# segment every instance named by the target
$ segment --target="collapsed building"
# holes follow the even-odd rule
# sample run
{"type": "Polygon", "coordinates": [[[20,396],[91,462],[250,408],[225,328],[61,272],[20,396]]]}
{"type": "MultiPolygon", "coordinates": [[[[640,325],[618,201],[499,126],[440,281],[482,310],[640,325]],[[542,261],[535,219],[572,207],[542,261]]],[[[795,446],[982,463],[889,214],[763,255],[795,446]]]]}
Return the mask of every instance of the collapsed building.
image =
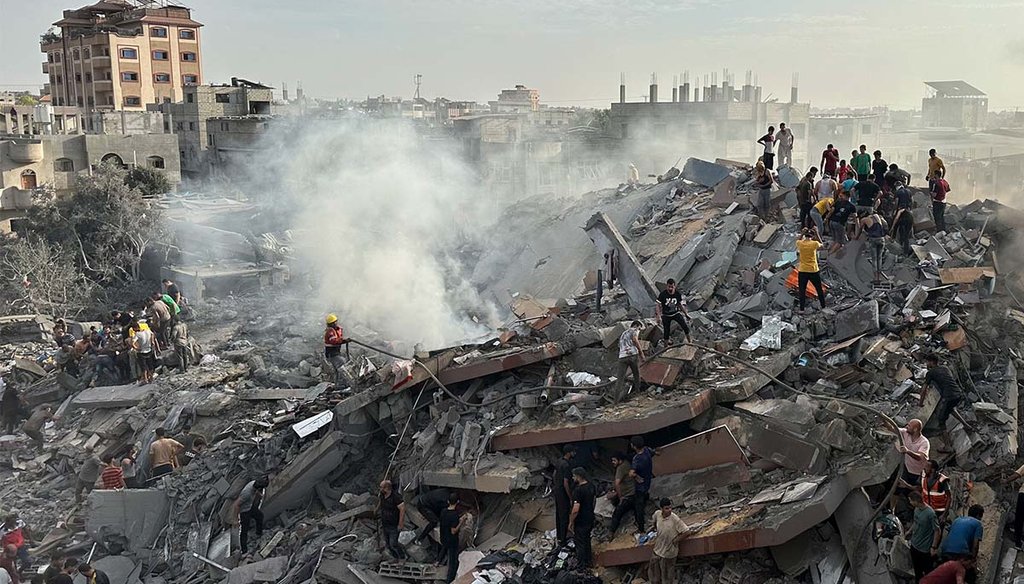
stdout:
{"type": "MultiPolygon", "coordinates": [[[[979,582],[1022,570],[1001,535],[1009,514],[998,478],[1017,465],[1018,373],[1024,327],[1013,235],[1024,215],[990,200],[948,209],[949,231],[937,233],[928,220],[926,193],[917,192],[917,230],[913,257],[889,246],[882,283],[871,283],[872,268],[859,239],[823,262],[829,307],[804,313],[794,311],[795,171],[781,168],[772,223],[750,214],[751,167],[737,162],[691,160],[652,186],[602,190],[574,200],[521,201],[492,229],[489,249],[474,257],[481,285],[510,310],[506,326],[475,342],[427,351],[403,346],[358,327],[348,350],[352,388],[326,382],[317,329],[319,318],[283,286],[239,288],[238,278],[287,277],[281,258],[251,255],[253,242],[212,219],[178,227],[236,249],[234,273],[182,253],[186,268],[168,266],[169,274],[229,282],[205,297],[195,330],[206,331],[202,364],[184,374],[162,375],[151,385],[79,387],[75,380],[40,366],[47,324],[33,315],[1,319],[2,354],[29,405],[53,403],[58,413],[42,453],[30,452],[23,436],[5,436],[11,468],[2,475],[0,499],[36,529],[36,559],[55,549],[92,556],[114,584],[206,581],[367,584],[443,579],[429,547],[401,534],[413,560],[393,563],[380,553],[375,515],[377,482],[391,477],[407,501],[409,528],[426,525],[411,499],[423,488],[455,489],[474,517],[460,559],[460,582],[548,581],[554,544],[550,472],[563,444],[577,444],[577,464],[588,467],[603,490],[612,475],[608,458],[636,434],[658,449],[651,497],[669,497],[694,533],[680,544],[681,582],[898,582],[909,567],[871,532],[902,462],[896,428],[915,418],[929,422],[938,400],[935,390],[923,394],[923,352],[936,352],[958,375],[969,396],[943,434],[925,428],[954,485],[954,514],[977,502],[986,507],[979,582]],[[140,489],[92,492],[82,509],[73,505],[70,490],[86,447],[105,455],[138,446],[143,467],[157,426],[181,436],[186,423],[191,434],[204,436],[211,446],[187,466],[140,489]],[[634,318],[646,322],[644,341],[656,341],[662,332],[651,317],[657,289],[673,277],[687,296],[695,342],[655,350],[640,368],[644,384],[618,403],[609,399],[619,336],[634,318]],[[241,559],[228,519],[231,503],[248,480],[263,473],[272,478],[262,505],[268,527],[249,558],[241,559]]],[[[634,536],[597,527],[595,549],[599,577],[611,582],[642,580],[651,551],[634,536]]],[[[612,504],[601,497],[596,513],[609,518],[612,504]]]]}

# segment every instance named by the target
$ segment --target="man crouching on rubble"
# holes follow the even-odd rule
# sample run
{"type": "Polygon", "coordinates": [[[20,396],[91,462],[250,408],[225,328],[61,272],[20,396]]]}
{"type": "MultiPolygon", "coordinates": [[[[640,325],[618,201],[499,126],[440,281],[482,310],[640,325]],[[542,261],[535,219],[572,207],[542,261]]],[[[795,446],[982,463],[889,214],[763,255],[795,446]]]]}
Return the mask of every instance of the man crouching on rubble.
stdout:
{"type": "Polygon", "coordinates": [[[344,337],[343,329],[338,322],[338,317],[334,314],[328,314],[325,320],[326,326],[324,334],[324,354],[326,361],[335,369],[335,385],[338,387],[351,387],[353,384],[344,371],[343,367],[346,363],[345,357],[342,354],[341,350],[343,346],[348,344],[350,341],[344,337]]]}

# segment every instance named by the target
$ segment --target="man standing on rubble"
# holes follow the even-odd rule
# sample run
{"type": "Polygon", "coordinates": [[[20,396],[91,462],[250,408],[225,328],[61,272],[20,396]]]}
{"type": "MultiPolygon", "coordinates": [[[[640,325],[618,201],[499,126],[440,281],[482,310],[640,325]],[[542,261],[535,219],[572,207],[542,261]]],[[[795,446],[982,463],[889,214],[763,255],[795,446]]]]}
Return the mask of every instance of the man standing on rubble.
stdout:
{"type": "Polygon", "coordinates": [[[460,516],[457,508],[459,501],[458,493],[452,492],[448,494],[447,505],[439,514],[439,525],[440,541],[447,564],[447,575],[446,580],[447,584],[451,584],[457,575],[459,564],[460,533],[470,516],[468,513],[460,516]]]}
{"type": "Polygon", "coordinates": [[[825,309],[825,294],[820,274],[817,254],[822,245],[821,239],[816,228],[804,228],[800,238],[796,243],[798,258],[798,290],[799,306],[801,311],[806,310],[807,287],[809,283],[813,285],[822,308],[825,309]]]}
{"type": "Polygon", "coordinates": [[[954,410],[964,399],[964,392],[958,380],[947,366],[939,364],[938,354],[932,353],[925,357],[925,361],[928,367],[921,393],[919,405],[923,405],[929,387],[933,387],[940,393],[940,400],[935,412],[935,417],[941,428],[945,429],[947,420],[954,410]]]}
{"type": "Polygon", "coordinates": [[[82,503],[83,490],[86,495],[92,491],[100,475],[101,471],[102,462],[94,452],[92,445],[85,448],[86,456],[86,460],[82,465],[78,473],[74,495],[76,503],[82,503]]]}
{"type": "Polygon", "coordinates": [[[799,224],[801,228],[809,227],[811,222],[810,213],[814,203],[814,196],[815,180],[817,173],[817,167],[811,167],[807,173],[801,180],[796,189],[799,212],[799,224]]]}
{"type": "Polygon", "coordinates": [[[911,419],[904,428],[900,429],[901,444],[897,449],[904,457],[903,473],[900,478],[901,486],[907,489],[916,489],[920,483],[920,478],[924,472],[930,453],[930,441],[922,435],[923,425],[921,420],[911,419]]]}
{"type": "Polygon", "coordinates": [[[250,522],[255,524],[257,538],[262,537],[263,531],[263,514],[261,508],[266,489],[269,484],[269,479],[265,476],[261,476],[245,484],[234,502],[233,509],[240,530],[239,537],[240,550],[243,555],[248,552],[248,539],[250,522]]]}
{"type": "Polygon", "coordinates": [[[908,496],[910,503],[914,510],[912,528],[909,535],[910,552],[916,578],[919,579],[930,571],[934,565],[933,556],[937,556],[942,532],[939,526],[936,512],[923,501],[923,497],[919,491],[911,491],[908,496]]]}
{"type": "Polygon", "coordinates": [[[397,560],[406,560],[408,556],[399,540],[399,533],[404,528],[405,512],[405,505],[401,496],[394,490],[391,480],[385,480],[380,483],[380,490],[378,498],[378,509],[383,537],[386,550],[397,560]]]}
{"type": "MultiPolygon", "coordinates": [[[[871,254],[872,262],[874,269],[874,282],[880,282],[882,278],[882,261],[885,248],[885,242],[888,231],[888,226],[883,218],[877,213],[872,212],[863,216],[857,223],[857,239],[863,233],[866,237],[871,254]]],[[[869,180],[868,184],[872,184],[869,180]]]]}
{"type": "Polygon", "coordinates": [[[775,130],[774,126],[769,126],[766,134],[757,140],[757,143],[763,146],[763,160],[765,168],[770,171],[774,168],[774,149],[776,138],[774,134],[775,130]]]}
{"type": "Polygon", "coordinates": [[[0,378],[0,391],[4,392],[0,398],[0,415],[2,415],[4,434],[14,434],[21,414],[21,397],[17,389],[13,386],[7,386],[2,378],[0,378]]]}
{"type": "Polygon", "coordinates": [[[648,543],[653,545],[653,554],[648,566],[648,578],[651,584],[675,584],[676,580],[675,567],[679,551],[679,544],[691,533],[690,529],[674,511],[671,502],[668,498],[662,498],[659,503],[659,510],[655,511],[652,520],[658,534],[648,543]]]}
{"type": "Polygon", "coordinates": [[[562,446],[562,456],[554,464],[554,471],[552,477],[552,492],[554,497],[556,524],[556,538],[559,546],[565,546],[568,541],[568,528],[572,497],[572,473],[569,461],[576,454],[576,446],[569,444],[562,446]]]}
{"type": "Polygon", "coordinates": [[[842,191],[832,211],[829,216],[829,224],[833,241],[829,252],[833,254],[840,250],[848,241],[846,229],[848,220],[857,216],[856,208],[850,201],[850,194],[842,191]]]}
{"type": "Polygon", "coordinates": [[[624,387],[627,370],[632,372],[635,389],[638,393],[641,388],[641,380],[639,368],[640,362],[645,358],[644,353],[639,343],[639,332],[644,325],[639,321],[633,321],[628,329],[621,334],[619,340],[618,366],[616,383],[612,400],[617,403],[625,397],[624,387]]]}
{"type": "Polygon", "coordinates": [[[344,332],[338,321],[338,317],[334,314],[328,314],[325,320],[326,325],[323,342],[325,359],[335,369],[335,386],[340,387],[349,387],[353,385],[344,369],[346,361],[342,353],[342,347],[348,344],[349,340],[344,337],[344,332]]]}
{"type": "Polygon", "coordinates": [[[928,169],[926,179],[927,180],[931,180],[945,175],[946,170],[942,159],[938,157],[935,149],[929,149],[928,169]]]}
{"type": "Polygon", "coordinates": [[[184,445],[166,435],[166,431],[162,426],[155,429],[155,440],[150,444],[149,454],[151,467],[150,480],[155,479],[170,473],[173,471],[177,455],[184,451],[184,445]]]}
{"type": "Polygon", "coordinates": [[[946,207],[946,196],[950,189],[949,184],[943,177],[943,173],[940,169],[929,181],[929,189],[932,200],[932,211],[933,217],[937,231],[945,231],[946,227],[944,218],[946,207]]]}
{"type": "Polygon", "coordinates": [[[654,450],[645,446],[645,442],[642,436],[637,435],[630,438],[630,444],[634,454],[631,463],[630,475],[635,482],[635,504],[638,511],[638,532],[644,532],[644,516],[650,496],[651,484],[653,480],[653,462],[654,450]]]}
{"type": "Polygon", "coordinates": [[[687,323],[688,311],[682,293],[678,290],[676,280],[669,278],[666,283],[666,288],[659,294],[655,308],[657,317],[661,322],[663,329],[663,338],[666,345],[671,344],[671,326],[673,322],[678,323],[683,331],[687,342],[691,342],[690,330],[687,323]]]}
{"type": "Polygon", "coordinates": [[[776,136],[776,140],[778,144],[779,165],[780,167],[784,165],[789,166],[792,164],[792,151],[795,139],[791,131],[784,122],[779,125],[779,130],[776,136]]]}
{"type": "Polygon", "coordinates": [[[187,325],[179,319],[171,328],[169,335],[169,344],[173,349],[178,360],[178,367],[180,372],[187,373],[189,362],[191,358],[190,342],[187,325]]]}
{"type": "Polygon", "coordinates": [[[837,172],[839,160],[839,155],[833,144],[828,144],[826,149],[822,153],[820,164],[823,175],[827,175],[833,177],[837,176],[837,172]]]}
{"type": "Polygon", "coordinates": [[[170,310],[164,302],[150,298],[146,300],[147,307],[147,311],[152,317],[149,323],[161,346],[167,348],[171,325],[171,314],[170,310]]]}
{"type": "Polygon", "coordinates": [[[871,157],[867,152],[867,146],[862,144],[859,148],[859,153],[855,151],[850,163],[854,168],[857,174],[857,180],[860,182],[866,181],[871,171],[871,157]]]}
{"type": "Polygon", "coordinates": [[[139,384],[146,384],[153,381],[156,364],[156,354],[158,347],[154,332],[146,328],[142,328],[142,323],[135,321],[132,326],[133,335],[131,336],[132,348],[137,357],[139,372],[139,384]]]}
{"type": "Polygon", "coordinates": [[[591,536],[595,521],[596,490],[593,484],[589,482],[586,471],[581,467],[576,467],[572,472],[576,486],[573,491],[573,505],[569,522],[569,531],[573,536],[579,569],[588,570],[592,565],[591,536]]]}
{"type": "Polygon", "coordinates": [[[643,516],[644,509],[637,505],[636,490],[636,482],[630,474],[631,468],[629,457],[624,453],[617,453],[612,456],[612,462],[614,469],[613,493],[616,503],[609,528],[610,536],[613,540],[623,518],[629,512],[633,513],[638,532],[642,534],[643,516]]]}

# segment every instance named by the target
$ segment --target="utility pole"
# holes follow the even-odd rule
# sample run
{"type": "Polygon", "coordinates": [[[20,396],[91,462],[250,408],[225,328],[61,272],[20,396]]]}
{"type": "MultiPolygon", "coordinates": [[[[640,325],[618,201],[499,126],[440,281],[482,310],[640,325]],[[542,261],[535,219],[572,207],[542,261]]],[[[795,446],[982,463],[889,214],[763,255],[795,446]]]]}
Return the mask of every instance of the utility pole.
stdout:
{"type": "Polygon", "coordinates": [[[419,100],[420,96],[420,89],[422,78],[422,74],[414,74],[414,81],[416,89],[415,90],[414,98],[419,100]]]}

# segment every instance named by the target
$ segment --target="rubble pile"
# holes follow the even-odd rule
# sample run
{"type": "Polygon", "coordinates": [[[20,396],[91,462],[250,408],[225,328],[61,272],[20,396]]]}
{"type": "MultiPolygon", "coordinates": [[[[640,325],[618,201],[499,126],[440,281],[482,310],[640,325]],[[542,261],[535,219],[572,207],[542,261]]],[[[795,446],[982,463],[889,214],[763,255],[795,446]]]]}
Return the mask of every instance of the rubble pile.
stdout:
{"type": "MultiPolygon", "coordinates": [[[[316,315],[284,287],[252,297],[206,298],[193,329],[206,353],[203,364],[182,374],[164,374],[150,385],[83,388],[35,358],[48,350],[41,338],[15,337],[1,350],[29,404],[52,403],[59,412],[40,454],[22,436],[3,437],[11,468],[0,484],[5,510],[15,508],[40,536],[35,558],[54,548],[128,559],[139,581],[197,584],[208,581],[301,583],[310,579],[348,584],[444,579],[444,571],[434,567],[436,532],[422,542],[411,541],[427,521],[412,499],[425,488],[457,490],[472,519],[460,561],[460,582],[548,582],[571,567],[571,555],[555,546],[551,472],[564,444],[578,446],[572,465],[588,468],[603,495],[611,486],[610,458],[638,434],[657,449],[651,498],[668,497],[694,533],[680,543],[681,583],[744,582],[896,582],[887,553],[867,534],[902,465],[895,425],[934,418],[939,392],[924,389],[924,354],[936,354],[956,374],[967,395],[945,427],[926,426],[932,454],[965,489],[957,508],[984,502],[987,514],[978,581],[992,582],[999,568],[1009,495],[995,481],[1018,465],[1018,387],[1024,314],[1014,252],[1021,214],[990,200],[947,210],[948,231],[936,233],[922,215],[909,257],[893,242],[886,243],[882,282],[874,282],[863,239],[821,259],[828,306],[800,312],[795,302],[796,173],[783,166],[768,223],[748,211],[754,183],[747,164],[690,159],[676,177],[631,191],[608,189],[574,201],[526,201],[493,229],[493,248],[475,259],[492,297],[509,308],[508,323],[486,339],[428,351],[394,343],[362,328],[351,332],[346,373],[353,386],[338,386],[321,354],[316,315]],[[85,506],[75,506],[70,490],[88,447],[100,455],[138,447],[142,468],[157,426],[181,440],[202,435],[209,445],[189,464],[136,490],[92,491],[85,506]],[[376,488],[382,478],[392,479],[407,502],[406,530],[400,535],[411,561],[395,563],[380,551],[376,488]],[[267,527],[247,556],[239,554],[229,508],[246,483],[261,474],[271,478],[262,507],[267,527]],[[658,289],[671,277],[686,295],[694,342],[665,345],[653,309],[658,289]],[[616,402],[618,340],[633,320],[644,321],[642,382],[616,402]]],[[[603,520],[594,531],[597,574],[605,581],[643,581],[651,549],[627,528],[611,534],[603,520]]],[[[610,518],[613,505],[601,496],[597,516],[610,518]]],[[[266,237],[267,248],[286,249],[285,237],[266,237]]],[[[926,200],[913,213],[927,215],[926,200]]]]}

